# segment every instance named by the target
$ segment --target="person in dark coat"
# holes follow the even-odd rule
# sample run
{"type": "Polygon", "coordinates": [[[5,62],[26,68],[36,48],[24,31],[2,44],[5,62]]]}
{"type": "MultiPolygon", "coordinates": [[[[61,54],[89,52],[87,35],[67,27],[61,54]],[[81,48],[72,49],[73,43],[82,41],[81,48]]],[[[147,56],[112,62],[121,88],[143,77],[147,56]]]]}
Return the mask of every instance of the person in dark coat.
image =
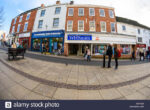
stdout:
{"type": "Polygon", "coordinates": [[[109,58],[108,63],[108,68],[112,68],[111,67],[110,64],[111,66],[111,61],[113,52],[112,47],[113,46],[109,45],[107,50],[108,60],[109,58]]]}
{"type": "Polygon", "coordinates": [[[119,55],[117,47],[114,48],[114,52],[115,64],[115,69],[118,69],[118,53],[119,55]]]}
{"type": "Polygon", "coordinates": [[[134,60],[135,62],[135,50],[133,50],[132,54],[131,61],[134,60]]]}
{"type": "Polygon", "coordinates": [[[105,64],[106,54],[106,47],[104,46],[103,59],[103,68],[105,68],[105,64]]]}

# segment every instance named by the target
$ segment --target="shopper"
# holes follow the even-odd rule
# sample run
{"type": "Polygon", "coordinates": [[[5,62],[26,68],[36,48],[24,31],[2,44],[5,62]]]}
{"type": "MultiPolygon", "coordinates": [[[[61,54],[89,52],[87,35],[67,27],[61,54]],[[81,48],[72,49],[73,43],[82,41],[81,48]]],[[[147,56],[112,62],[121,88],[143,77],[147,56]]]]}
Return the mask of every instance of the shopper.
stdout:
{"type": "Polygon", "coordinates": [[[132,54],[131,61],[134,60],[135,62],[135,50],[133,50],[132,54]]]}
{"type": "Polygon", "coordinates": [[[87,60],[87,55],[88,47],[85,48],[84,59],[87,60]]]}
{"type": "Polygon", "coordinates": [[[114,52],[115,64],[115,69],[118,69],[118,63],[119,53],[119,49],[118,51],[117,47],[114,48],[114,52]]]}
{"type": "Polygon", "coordinates": [[[87,51],[87,61],[91,61],[91,55],[90,57],[91,53],[89,48],[87,51]]]}
{"type": "Polygon", "coordinates": [[[106,46],[104,46],[103,57],[103,68],[105,68],[105,64],[106,54],[106,46]]]}
{"type": "Polygon", "coordinates": [[[107,50],[108,60],[108,68],[111,68],[111,64],[112,54],[113,52],[111,44],[110,43],[107,50]]]}

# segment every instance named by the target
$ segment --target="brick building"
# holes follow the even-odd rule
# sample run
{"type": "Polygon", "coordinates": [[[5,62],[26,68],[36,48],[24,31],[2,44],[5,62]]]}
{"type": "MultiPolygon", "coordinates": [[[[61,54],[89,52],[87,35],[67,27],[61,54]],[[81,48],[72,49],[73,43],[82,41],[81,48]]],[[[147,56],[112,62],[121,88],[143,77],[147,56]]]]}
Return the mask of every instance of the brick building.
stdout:
{"type": "Polygon", "coordinates": [[[10,32],[9,32],[13,37],[14,35],[14,37],[13,41],[16,42],[20,41],[18,42],[23,45],[23,47],[27,48],[29,49],[31,45],[31,35],[35,19],[37,11],[38,8],[34,8],[36,9],[32,9],[27,11],[23,13],[22,13],[13,19],[11,23],[10,32]]]}

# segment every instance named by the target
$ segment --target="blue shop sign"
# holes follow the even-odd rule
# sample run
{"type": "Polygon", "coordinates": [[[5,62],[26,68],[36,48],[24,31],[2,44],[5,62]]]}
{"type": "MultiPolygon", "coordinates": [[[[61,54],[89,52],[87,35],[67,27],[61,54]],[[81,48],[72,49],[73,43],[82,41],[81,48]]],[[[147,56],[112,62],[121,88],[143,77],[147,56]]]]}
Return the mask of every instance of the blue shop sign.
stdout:
{"type": "Polygon", "coordinates": [[[92,35],[87,35],[81,34],[83,35],[77,34],[70,34],[69,36],[68,34],[67,40],[92,40],[92,35]]]}
{"type": "Polygon", "coordinates": [[[64,31],[62,30],[59,30],[55,31],[46,31],[36,32],[32,33],[32,38],[42,38],[55,37],[64,37],[64,31]]]}

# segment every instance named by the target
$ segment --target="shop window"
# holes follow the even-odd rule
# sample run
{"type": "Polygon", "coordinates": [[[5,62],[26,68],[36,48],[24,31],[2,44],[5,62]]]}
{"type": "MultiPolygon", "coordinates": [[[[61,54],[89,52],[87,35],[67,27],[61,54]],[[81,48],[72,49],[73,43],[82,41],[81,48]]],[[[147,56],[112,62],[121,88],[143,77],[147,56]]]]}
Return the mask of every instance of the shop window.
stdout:
{"type": "Polygon", "coordinates": [[[20,16],[19,22],[23,22],[22,21],[23,16],[20,16]]]}
{"type": "Polygon", "coordinates": [[[120,48],[121,54],[126,55],[131,53],[131,49],[130,45],[120,45],[120,48]]]}
{"type": "Polygon", "coordinates": [[[115,23],[111,23],[111,32],[116,32],[115,27],[115,23]]]}
{"type": "Polygon", "coordinates": [[[59,25],[59,18],[54,18],[53,23],[53,27],[58,27],[59,25]]]}
{"type": "Polygon", "coordinates": [[[96,55],[103,55],[104,53],[104,48],[108,47],[106,46],[108,45],[93,45],[93,54],[96,55]]]}
{"type": "Polygon", "coordinates": [[[95,12],[94,8],[89,8],[89,16],[95,16],[95,12]]]}
{"type": "Polygon", "coordinates": [[[106,32],[106,22],[100,22],[101,26],[101,32],[106,32]]]}
{"type": "Polygon", "coordinates": [[[41,10],[41,15],[39,16],[43,17],[45,14],[45,10],[41,10]]]}
{"type": "Polygon", "coordinates": [[[29,20],[31,13],[28,13],[26,19],[27,20],[29,20]]]}
{"type": "Polygon", "coordinates": [[[104,9],[100,9],[99,12],[101,17],[105,17],[105,13],[104,9]]]}
{"type": "Polygon", "coordinates": [[[85,21],[82,20],[78,21],[78,31],[84,31],[84,22],[85,21]]]}
{"type": "Polygon", "coordinates": [[[40,39],[34,39],[33,42],[33,50],[36,51],[40,51],[40,39]]]}
{"type": "Polygon", "coordinates": [[[73,25],[73,21],[69,20],[67,24],[67,31],[72,31],[73,25]]]}
{"type": "Polygon", "coordinates": [[[95,21],[90,21],[89,24],[89,31],[95,31],[95,21]]]}
{"type": "Polygon", "coordinates": [[[61,8],[62,7],[56,7],[55,12],[55,14],[60,14],[61,8]]]}
{"type": "Polygon", "coordinates": [[[52,43],[51,47],[52,49],[52,53],[56,53],[61,50],[62,52],[63,48],[63,38],[52,38],[52,43]]]}
{"type": "Polygon", "coordinates": [[[123,31],[126,31],[126,26],[123,25],[122,28],[123,31]]]}
{"type": "Polygon", "coordinates": [[[43,20],[40,20],[38,26],[38,28],[42,28],[43,22],[43,20]]]}
{"type": "Polygon", "coordinates": [[[17,30],[18,34],[20,30],[20,24],[18,24],[17,30]]]}
{"type": "Polygon", "coordinates": [[[114,14],[113,10],[109,10],[109,14],[110,18],[114,18],[114,14]]]}
{"type": "Polygon", "coordinates": [[[68,15],[69,16],[73,16],[74,12],[74,9],[73,8],[69,8],[68,15]]]}
{"type": "Polygon", "coordinates": [[[84,16],[84,8],[79,8],[78,11],[78,16],[84,16]]]}
{"type": "Polygon", "coordinates": [[[25,23],[24,27],[24,31],[27,31],[28,25],[28,23],[25,23]]]}
{"type": "Polygon", "coordinates": [[[142,42],[142,37],[138,37],[138,42],[142,42]]]}

